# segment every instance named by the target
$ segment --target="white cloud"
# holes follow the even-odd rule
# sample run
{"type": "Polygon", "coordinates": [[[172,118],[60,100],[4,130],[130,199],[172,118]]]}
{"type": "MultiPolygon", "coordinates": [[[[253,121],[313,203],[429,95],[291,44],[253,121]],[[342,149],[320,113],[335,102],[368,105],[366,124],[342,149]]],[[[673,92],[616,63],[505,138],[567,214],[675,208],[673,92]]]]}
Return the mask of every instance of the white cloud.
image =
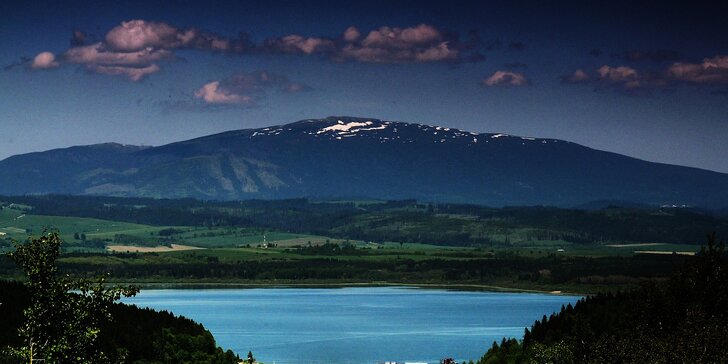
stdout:
{"type": "Polygon", "coordinates": [[[676,80],[698,84],[728,84],[728,56],[724,55],[718,55],[713,57],[704,59],[699,63],[675,63],[669,67],[667,72],[668,76],[676,80]]]}
{"type": "Polygon", "coordinates": [[[264,99],[270,91],[274,91],[286,93],[296,93],[311,90],[311,88],[303,84],[291,81],[285,76],[263,71],[250,73],[241,73],[233,75],[225,79],[208,82],[195,92],[195,98],[203,100],[206,104],[255,106],[257,100],[264,99]]]}
{"type": "Polygon", "coordinates": [[[34,69],[46,69],[55,68],[59,66],[59,64],[56,60],[56,58],[54,54],[50,52],[42,52],[35,56],[32,63],[30,67],[34,69]]]}
{"type": "Polygon", "coordinates": [[[150,74],[157,73],[160,69],[156,64],[153,64],[143,67],[109,66],[105,65],[89,65],[87,69],[100,74],[124,76],[134,81],[138,81],[150,74]]]}
{"type": "Polygon", "coordinates": [[[235,93],[229,90],[226,90],[220,87],[220,81],[214,81],[206,84],[195,93],[195,97],[202,99],[207,103],[212,104],[252,104],[252,97],[245,95],[235,93]]]}
{"type": "Polygon", "coordinates": [[[496,86],[524,86],[529,84],[529,82],[523,74],[516,72],[506,71],[500,70],[495,72],[489,77],[483,81],[484,85],[489,87],[496,86]]]}

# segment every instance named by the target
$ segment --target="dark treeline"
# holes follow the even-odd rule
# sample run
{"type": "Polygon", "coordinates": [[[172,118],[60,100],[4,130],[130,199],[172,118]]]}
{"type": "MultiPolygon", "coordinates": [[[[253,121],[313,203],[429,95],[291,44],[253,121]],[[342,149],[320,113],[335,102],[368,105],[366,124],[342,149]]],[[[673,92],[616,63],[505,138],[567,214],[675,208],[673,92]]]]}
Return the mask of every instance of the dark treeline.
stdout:
{"type": "Polygon", "coordinates": [[[543,318],[526,331],[522,341],[511,339],[496,343],[479,362],[481,364],[514,363],[725,363],[728,359],[728,291],[728,262],[723,250],[723,244],[716,244],[712,237],[708,247],[702,250],[700,255],[681,268],[666,281],[661,283],[647,282],[638,290],[613,294],[602,294],[580,300],[573,306],[563,307],[559,313],[543,318]]]}
{"type": "Polygon", "coordinates": [[[254,227],[296,233],[314,234],[340,238],[380,242],[385,241],[474,246],[512,243],[509,235],[522,240],[560,240],[581,244],[611,242],[699,243],[694,240],[706,231],[715,231],[728,236],[728,218],[697,210],[677,208],[634,209],[614,207],[593,211],[547,207],[516,207],[494,208],[472,205],[446,204],[423,204],[413,200],[372,203],[338,202],[314,202],[303,199],[282,200],[208,201],[189,199],[164,199],[53,195],[39,196],[0,196],[0,202],[31,205],[30,214],[87,217],[160,226],[175,225],[206,227],[254,227]]]}
{"type": "MultiPolygon", "coordinates": [[[[106,353],[122,362],[131,364],[194,363],[236,364],[241,360],[231,351],[225,352],[215,344],[213,336],[201,325],[186,318],[177,316],[165,311],[160,312],[122,304],[114,304],[110,310],[113,320],[102,323],[100,341],[106,353]]],[[[29,305],[30,299],[27,288],[18,282],[0,281],[0,316],[2,320],[0,327],[0,350],[5,347],[22,345],[17,331],[23,321],[23,309],[29,305]]],[[[0,363],[17,363],[17,359],[6,357],[0,351],[0,363]]]]}
{"type": "MultiPolygon", "coordinates": [[[[418,283],[457,283],[490,284],[504,280],[522,286],[566,286],[590,285],[603,287],[631,285],[645,279],[658,279],[669,275],[675,267],[692,258],[684,256],[663,256],[639,255],[632,257],[604,257],[600,258],[555,256],[527,257],[505,253],[495,253],[489,258],[462,255],[454,258],[432,257],[423,256],[418,258],[381,255],[373,256],[364,249],[353,249],[332,244],[289,250],[301,254],[301,259],[288,258],[280,259],[230,261],[191,253],[185,260],[166,263],[145,262],[138,264],[143,258],[143,254],[133,253],[99,254],[63,254],[66,258],[78,256],[85,260],[68,262],[63,260],[58,264],[62,272],[79,277],[110,273],[115,279],[134,281],[144,280],[175,281],[195,280],[216,281],[272,281],[291,282],[302,281],[335,282],[339,281],[354,282],[384,281],[418,283]],[[110,256],[123,260],[125,264],[105,264],[93,263],[94,257],[105,258],[110,256]]],[[[18,276],[18,271],[9,260],[0,258],[0,276],[9,277],[18,276]]]]}

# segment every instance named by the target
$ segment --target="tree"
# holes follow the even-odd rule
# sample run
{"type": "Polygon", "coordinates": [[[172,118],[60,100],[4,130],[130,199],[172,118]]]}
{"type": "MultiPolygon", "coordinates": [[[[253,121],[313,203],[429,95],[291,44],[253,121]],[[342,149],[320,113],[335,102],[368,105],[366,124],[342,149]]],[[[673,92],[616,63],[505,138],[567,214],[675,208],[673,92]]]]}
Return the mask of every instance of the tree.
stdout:
{"type": "Polygon", "coordinates": [[[97,340],[100,332],[100,324],[105,320],[110,320],[109,306],[123,296],[128,297],[135,295],[139,290],[135,286],[106,288],[104,275],[93,280],[83,279],[74,279],[67,275],[60,275],[56,263],[62,242],[57,232],[45,232],[39,239],[31,239],[25,244],[14,243],[16,250],[9,255],[27,275],[26,285],[31,295],[31,305],[24,311],[25,321],[19,331],[25,342],[25,346],[12,349],[13,353],[24,361],[42,358],[47,363],[70,364],[103,363],[110,362],[109,356],[100,347],[97,340]]]}

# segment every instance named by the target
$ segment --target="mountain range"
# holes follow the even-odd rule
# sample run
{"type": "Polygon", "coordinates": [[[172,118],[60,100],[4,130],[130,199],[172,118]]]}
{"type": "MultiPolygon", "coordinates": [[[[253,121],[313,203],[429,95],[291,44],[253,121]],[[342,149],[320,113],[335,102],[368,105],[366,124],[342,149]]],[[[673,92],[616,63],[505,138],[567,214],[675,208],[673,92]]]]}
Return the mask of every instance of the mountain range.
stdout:
{"type": "Polygon", "coordinates": [[[445,127],[355,117],[328,117],[263,128],[236,130],[156,147],[131,146],[112,143],[73,147],[12,156],[0,162],[0,194],[87,194],[168,198],[190,197],[209,200],[305,198],[321,199],[415,199],[426,201],[484,204],[493,206],[516,205],[574,206],[591,202],[611,200],[650,205],[685,205],[712,208],[728,208],[728,174],[687,167],[649,162],[556,139],[533,138],[491,133],[476,133],[445,127]]]}

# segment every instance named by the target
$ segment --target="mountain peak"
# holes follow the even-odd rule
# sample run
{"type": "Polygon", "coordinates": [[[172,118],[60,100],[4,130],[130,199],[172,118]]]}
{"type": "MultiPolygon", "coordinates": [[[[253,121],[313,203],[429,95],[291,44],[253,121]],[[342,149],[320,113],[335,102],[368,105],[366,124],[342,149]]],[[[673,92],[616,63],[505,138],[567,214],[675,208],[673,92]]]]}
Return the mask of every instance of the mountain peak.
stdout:
{"type": "Polygon", "coordinates": [[[261,128],[237,130],[140,150],[113,144],[75,148],[14,157],[0,163],[0,194],[58,193],[166,197],[194,197],[204,199],[293,198],[331,198],[418,199],[426,201],[466,202],[493,205],[547,205],[570,206],[596,200],[618,200],[653,205],[667,204],[728,207],[728,175],[682,167],[656,164],[553,139],[512,136],[502,133],[476,133],[449,127],[347,116],[332,116],[261,128]],[[48,171],[53,172],[51,178],[42,177],[48,171]]]}

